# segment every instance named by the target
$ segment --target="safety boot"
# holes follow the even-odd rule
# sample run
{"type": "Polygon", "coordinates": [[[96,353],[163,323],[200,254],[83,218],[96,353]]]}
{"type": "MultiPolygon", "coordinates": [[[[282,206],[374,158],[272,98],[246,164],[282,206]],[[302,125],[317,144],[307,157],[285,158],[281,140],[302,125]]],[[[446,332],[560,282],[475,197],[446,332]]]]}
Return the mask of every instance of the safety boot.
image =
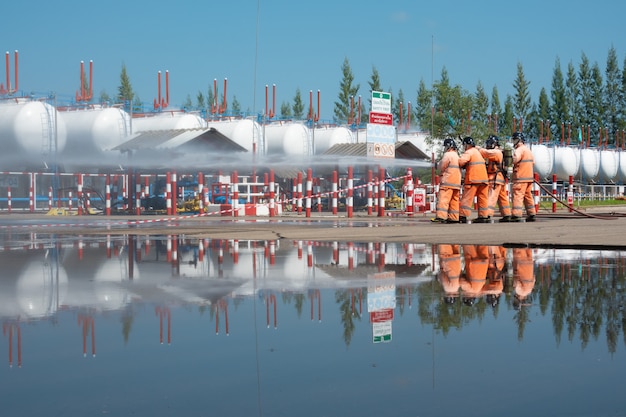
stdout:
{"type": "Polygon", "coordinates": [[[467,218],[464,216],[460,216],[459,219],[459,223],[463,224],[467,223],[467,218]]]}
{"type": "Polygon", "coordinates": [[[479,216],[472,222],[477,223],[490,223],[490,218],[488,217],[482,217],[479,216]]]}
{"type": "Polygon", "coordinates": [[[504,216],[498,220],[500,221],[498,222],[505,223],[510,222],[511,220],[511,216],[504,216]]]}
{"type": "Polygon", "coordinates": [[[534,222],[535,220],[535,215],[529,215],[528,217],[527,215],[526,222],[534,222]]]}
{"type": "Polygon", "coordinates": [[[517,216],[513,216],[510,218],[510,222],[522,222],[522,218],[517,216]]]}

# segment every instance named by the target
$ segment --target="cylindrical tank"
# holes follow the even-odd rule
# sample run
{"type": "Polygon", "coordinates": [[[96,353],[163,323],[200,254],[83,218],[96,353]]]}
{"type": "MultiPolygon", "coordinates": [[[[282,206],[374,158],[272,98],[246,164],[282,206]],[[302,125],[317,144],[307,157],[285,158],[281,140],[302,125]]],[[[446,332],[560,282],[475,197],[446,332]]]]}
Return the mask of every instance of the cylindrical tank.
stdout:
{"type": "Polygon", "coordinates": [[[534,158],[534,170],[538,173],[539,177],[543,179],[548,178],[552,174],[553,168],[553,150],[549,148],[545,145],[532,145],[532,151],[534,158]]]}
{"type": "Polygon", "coordinates": [[[13,99],[9,100],[0,100],[0,136],[2,140],[3,155],[11,155],[11,158],[26,156],[34,156],[40,158],[42,154],[48,154],[54,152],[56,146],[57,153],[65,149],[67,136],[65,122],[59,117],[56,109],[46,102],[24,99],[13,99]]]}
{"type": "Polygon", "coordinates": [[[600,181],[603,183],[611,183],[615,181],[617,176],[618,171],[618,167],[619,161],[617,152],[610,150],[601,150],[600,153],[600,181]]]}
{"type": "Polygon", "coordinates": [[[286,124],[272,124],[264,126],[264,134],[266,146],[266,154],[292,155],[296,156],[309,155],[310,146],[309,145],[309,131],[307,127],[299,123],[290,123],[286,124]]]}
{"type": "Polygon", "coordinates": [[[112,107],[96,107],[98,108],[70,110],[64,111],[59,113],[65,122],[67,129],[67,146],[64,154],[72,154],[84,156],[86,152],[96,152],[107,151],[121,144],[128,139],[130,132],[130,115],[121,109],[112,107]]]}
{"type": "Polygon", "coordinates": [[[313,129],[312,135],[314,147],[314,154],[321,154],[325,152],[333,146],[337,144],[344,144],[353,143],[353,137],[352,133],[348,128],[342,127],[330,127],[326,128],[317,128],[313,129]]]}
{"type": "Polygon", "coordinates": [[[554,172],[559,180],[568,181],[570,176],[574,176],[577,174],[579,162],[577,152],[573,148],[567,147],[555,147],[554,150],[555,154],[554,161],[554,172]]]}
{"type": "Polygon", "coordinates": [[[260,132],[261,132],[259,124],[253,120],[247,119],[242,119],[240,120],[208,122],[208,127],[212,127],[230,139],[250,152],[254,151],[254,144],[256,144],[256,152],[260,154],[264,154],[266,149],[261,138],[260,132]]]}
{"type": "Polygon", "coordinates": [[[131,129],[133,134],[147,131],[164,130],[197,129],[203,129],[207,127],[207,124],[202,117],[196,114],[170,111],[142,117],[133,117],[131,122],[132,124],[131,129]]]}
{"type": "Polygon", "coordinates": [[[594,149],[585,148],[580,150],[580,174],[582,182],[589,181],[595,181],[599,173],[600,163],[598,151],[594,149]]]}
{"type": "Polygon", "coordinates": [[[626,152],[620,150],[619,155],[619,172],[620,178],[619,178],[622,182],[626,181],[626,152]]]}

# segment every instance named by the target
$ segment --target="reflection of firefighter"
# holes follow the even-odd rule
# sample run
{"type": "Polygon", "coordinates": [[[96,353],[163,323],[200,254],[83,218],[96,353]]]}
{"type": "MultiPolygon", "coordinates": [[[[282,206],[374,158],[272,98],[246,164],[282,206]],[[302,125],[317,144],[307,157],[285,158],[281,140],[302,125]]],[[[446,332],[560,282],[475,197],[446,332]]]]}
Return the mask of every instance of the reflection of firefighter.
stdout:
{"type": "Polygon", "coordinates": [[[513,304],[514,308],[518,309],[522,306],[529,304],[531,294],[535,284],[534,267],[532,249],[526,248],[515,248],[513,251],[513,277],[514,297],[513,304]]]}
{"type": "Polygon", "coordinates": [[[465,263],[465,269],[464,273],[461,277],[460,283],[461,291],[463,298],[463,303],[470,306],[474,304],[481,295],[484,286],[487,280],[486,279],[489,263],[489,247],[484,245],[463,245],[463,251],[465,263]]]}
{"type": "Polygon", "coordinates": [[[486,277],[487,281],[483,287],[482,295],[485,295],[486,302],[493,307],[497,306],[504,288],[505,276],[507,271],[506,264],[506,249],[501,246],[488,246],[489,258],[489,263],[486,277]]]}
{"type": "Polygon", "coordinates": [[[440,272],[438,277],[444,291],[444,301],[449,304],[454,303],[458,297],[460,284],[459,280],[461,271],[461,264],[460,249],[459,245],[446,245],[439,245],[438,249],[440,272]]]}

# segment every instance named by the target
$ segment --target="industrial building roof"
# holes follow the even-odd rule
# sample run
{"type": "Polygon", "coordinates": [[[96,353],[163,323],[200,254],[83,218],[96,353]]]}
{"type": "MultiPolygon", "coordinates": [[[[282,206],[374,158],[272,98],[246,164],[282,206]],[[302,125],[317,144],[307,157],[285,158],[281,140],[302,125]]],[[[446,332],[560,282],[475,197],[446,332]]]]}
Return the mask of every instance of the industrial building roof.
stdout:
{"type": "MultiPolygon", "coordinates": [[[[337,144],[328,149],[323,155],[349,156],[367,158],[367,143],[356,143],[354,144],[337,144]]],[[[431,158],[413,144],[413,143],[407,141],[405,142],[397,142],[395,145],[395,159],[428,160],[431,158]]]]}
{"type": "Polygon", "coordinates": [[[136,134],[129,140],[120,145],[116,146],[113,150],[123,151],[144,150],[166,150],[175,149],[180,151],[195,152],[208,152],[212,151],[229,152],[246,152],[248,151],[212,127],[207,129],[186,129],[164,130],[145,131],[136,134]]]}

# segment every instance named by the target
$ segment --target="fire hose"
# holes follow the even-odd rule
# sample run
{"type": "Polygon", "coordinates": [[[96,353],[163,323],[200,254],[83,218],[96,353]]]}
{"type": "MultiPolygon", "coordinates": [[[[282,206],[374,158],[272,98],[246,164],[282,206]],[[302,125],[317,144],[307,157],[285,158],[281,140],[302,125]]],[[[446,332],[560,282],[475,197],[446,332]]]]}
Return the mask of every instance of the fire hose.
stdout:
{"type": "Polygon", "coordinates": [[[552,193],[553,192],[542,185],[542,184],[535,180],[534,182],[544,191],[553,198],[561,204],[571,210],[578,214],[582,215],[586,217],[598,219],[607,220],[617,219],[619,217],[613,216],[602,216],[590,214],[583,211],[577,209],[557,197],[552,193]]]}

